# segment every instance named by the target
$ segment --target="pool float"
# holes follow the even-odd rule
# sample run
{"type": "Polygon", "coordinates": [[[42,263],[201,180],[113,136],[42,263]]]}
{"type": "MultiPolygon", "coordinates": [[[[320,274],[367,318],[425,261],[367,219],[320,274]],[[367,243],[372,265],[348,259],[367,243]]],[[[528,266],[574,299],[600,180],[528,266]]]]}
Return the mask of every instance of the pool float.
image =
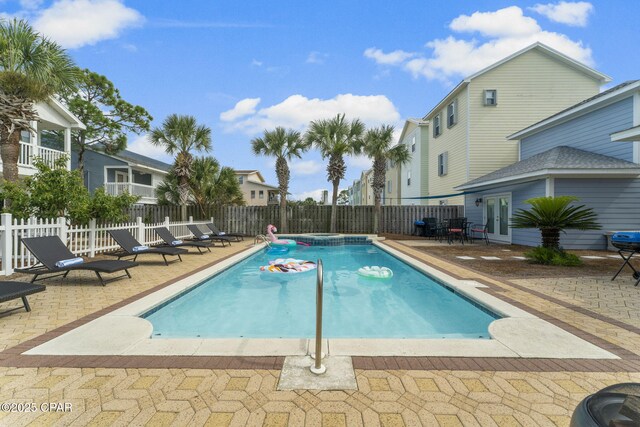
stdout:
{"type": "Polygon", "coordinates": [[[370,266],[366,266],[358,269],[357,273],[362,276],[365,277],[384,279],[388,279],[394,276],[392,270],[386,267],[373,266],[369,267],[370,266]]]}
{"type": "Polygon", "coordinates": [[[297,245],[305,246],[307,247],[312,246],[308,243],[297,241],[297,245]]]}
{"type": "Polygon", "coordinates": [[[269,247],[266,252],[269,254],[278,255],[283,255],[288,253],[289,252],[289,248],[284,246],[276,246],[272,247],[269,247]]]}
{"type": "Polygon", "coordinates": [[[277,239],[273,232],[277,232],[276,227],[270,224],[267,227],[267,234],[270,240],[270,245],[279,246],[292,247],[296,247],[298,243],[294,240],[288,239],[277,239]]]}
{"type": "Polygon", "coordinates": [[[269,262],[269,265],[260,267],[260,271],[275,273],[300,273],[313,270],[317,268],[317,266],[314,262],[290,258],[285,259],[278,259],[269,262]]]}

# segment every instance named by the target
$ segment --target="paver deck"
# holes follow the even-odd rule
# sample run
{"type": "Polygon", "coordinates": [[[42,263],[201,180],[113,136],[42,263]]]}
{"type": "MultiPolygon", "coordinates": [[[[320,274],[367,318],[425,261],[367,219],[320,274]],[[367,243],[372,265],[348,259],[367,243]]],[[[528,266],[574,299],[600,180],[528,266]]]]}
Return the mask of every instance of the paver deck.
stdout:
{"type": "MultiPolygon", "coordinates": [[[[471,425],[494,426],[541,425],[567,425],[574,407],[588,394],[616,382],[640,381],[640,299],[630,277],[609,282],[609,271],[599,278],[533,279],[505,281],[491,278],[465,268],[464,260],[454,264],[413,249],[399,242],[388,242],[391,246],[461,278],[477,280],[489,286],[486,291],[528,310],[618,354],[623,358],[613,364],[573,361],[571,366],[548,360],[518,362],[510,360],[457,358],[354,358],[358,391],[276,391],[281,360],[252,358],[213,358],[209,363],[190,359],[174,365],[175,359],[166,358],[164,367],[153,368],[124,365],[105,367],[89,360],[66,359],[60,367],[43,356],[35,367],[0,366],[0,403],[35,403],[38,410],[30,413],[0,412],[0,425],[188,425],[321,425],[332,426],[471,425]],[[45,402],[72,403],[72,412],[42,412],[39,405],[45,402]],[[262,364],[265,369],[238,369],[262,364]]],[[[238,243],[229,248],[217,248],[210,254],[184,256],[184,262],[165,267],[160,261],[144,260],[141,266],[132,271],[133,279],[113,282],[101,288],[89,274],[74,271],[68,281],[51,280],[46,292],[31,297],[32,313],[20,312],[1,318],[0,339],[0,362],[23,360],[15,355],[32,340],[112,306],[244,249],[249,243],[238,243]]]]}

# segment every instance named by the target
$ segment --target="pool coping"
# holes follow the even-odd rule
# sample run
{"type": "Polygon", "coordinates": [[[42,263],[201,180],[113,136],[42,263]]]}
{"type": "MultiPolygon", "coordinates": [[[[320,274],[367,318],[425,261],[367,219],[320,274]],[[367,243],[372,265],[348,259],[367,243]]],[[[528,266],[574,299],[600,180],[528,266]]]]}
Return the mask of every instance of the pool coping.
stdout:
{"type": "MultiPolygon", "coordinates": [[[[485,291],[487,286],[477,281],[456,278],[379,241],[373,241],[374,245],[399,258],[413,267],[443,282],[457,292],[499,314],[507,317],[494,321],[488,329],[493,339],[332,339],[324,340],[323,347],[330,355],[364,357],[460,357],[516,359],[522,358],[569,359],[619,359],[618,356],[556,326],[485,291]],[[523,329],[528,332],[524,337],[520,333],[523,329]]],[[[203,268],[128,304],[62,333],[53,339],[27,349],[22,354],[34,357],[61,356],[81,357],[88,356],[115,356],[138,357],[172,356],[185,357],[216,356],[264,357],[279,358],[286,356],[309,354],[313,339],[257,339],[253,338],[215,339],[188,338],[184,339],[158,338],[151,339],[152,325],[139,316],[199,283],[203,279],[217,273],[263,249],[265,245],[260,244],[203,268]]]]}

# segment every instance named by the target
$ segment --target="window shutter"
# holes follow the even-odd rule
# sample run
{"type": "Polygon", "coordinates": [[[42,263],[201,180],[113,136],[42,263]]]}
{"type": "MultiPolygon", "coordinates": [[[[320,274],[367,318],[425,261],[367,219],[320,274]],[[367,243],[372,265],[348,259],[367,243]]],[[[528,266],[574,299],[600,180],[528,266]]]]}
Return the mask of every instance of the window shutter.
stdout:
{"type": "Polygon", "coordinates": [[[448,172],[448,151],[443,153],[443,175],[446,175],[448,172]]]}

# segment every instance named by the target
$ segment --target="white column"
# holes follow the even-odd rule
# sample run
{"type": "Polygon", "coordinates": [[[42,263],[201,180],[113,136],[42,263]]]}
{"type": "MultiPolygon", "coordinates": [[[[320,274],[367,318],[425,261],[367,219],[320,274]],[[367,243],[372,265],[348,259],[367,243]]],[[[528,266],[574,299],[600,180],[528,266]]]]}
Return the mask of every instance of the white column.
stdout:
{"type": "Polygon", "coordinates": [[[71,129],[69,128],[65,128],[64,133],[64,152],[66,153],[67,157],[67,170],[71,170],[71,129]]]}
{"type": "Polygon", "coordinates": [[[33,158],[39,157],[40,155],[39,149],[41,141],[41,131],[38,127],[38,121],[32,121],[31,126],[36,132],[30,135],[30,144],[32,145],[31,150],[31,158],[27,159],[23,159],[24,163],[31,165],[33,164],[33,158]]]}
{"type": "Polygon", "coordinates": [[[145,225],[141,217],[136,217],[136,220],[138,239],[141,245],[145,245],[145,225]]]}
{"type": "Polygon", "coordinates": [[[546,178],[545,187],[545,196],[548,197],[555,197],[555,182],[553,177],[548,177],[546,178]]]}
{"type": "Polygon", "coordinates": [[[2,227],[1,243],[2,257],[2,270],[6,276],[13,274],[13,256],[12,252],[13,246],[12,242],[13,234],[12,228],[13,222],[12,215],[9,213],[2,213],[0,222],[2,227]]]}

